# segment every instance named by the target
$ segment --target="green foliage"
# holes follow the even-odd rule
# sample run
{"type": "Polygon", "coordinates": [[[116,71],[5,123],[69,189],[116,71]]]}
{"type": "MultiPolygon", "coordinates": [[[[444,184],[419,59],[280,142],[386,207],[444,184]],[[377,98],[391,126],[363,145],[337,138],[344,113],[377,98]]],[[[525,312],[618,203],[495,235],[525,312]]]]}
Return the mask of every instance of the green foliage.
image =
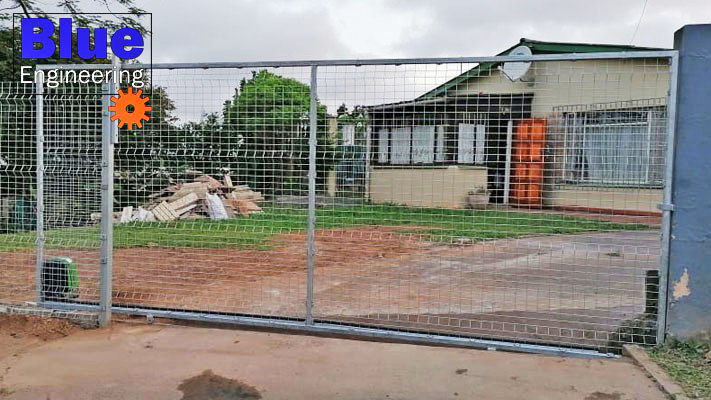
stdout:
{"type": "MultiPolygon", "coordinates": [[[[286,194],[303,194],[307,187],[309,119],[310,101],[310,88],[299,81],[277,75],[265,70],[253,73],[252,79],[242,81],[232,100],[225,103],[223,114],[223,124],[220,137],[213,141],[216,150],[225,153],[237,152],[238,163],[232,166],[240,183],[245,183],[269,195],[286,194]]],[[[326,106],[317,105],[317,186],[321,192],[325,186],[326,172],[331,168],[334,161],[334,148],[327,135],[326,120],[326,106]]]]}
{"type": "MultiPolygon", "coordinates": [[[[78,0],[59,0],[52,5],[56,8],[52,10],[43,9],[43,6],[47,6],[46,2],[38,0],[6,0],[3,4],[3,10],[6,14],[0,14],[0,24],[11,24],[12,13],[22,14],[24,17],[56,19],[61,16],[52,13],[60,12],[70,14],[74,24],[78,27],[105,27],[112,31],[124,27],[129,27],[139,30],[144,35],[147,31],[137,17],[146,12],[133,4],[135,0],[93,0],[98,6],[107,8],[111,15],[110,19],[99,14],[84,13],[81,3],[87,4],[78,0]]],[[[65,14],[60,17],[67,17],[65,14]]]]}
{"type": "Polygon", "coordinates": [[[706,399],[711,399],[711,361],[705,357],[711,350],[711,344],[693,341],[688,341],[670,340],[669,342],[661,346],[654,347],[649,349],[650,357],[658,364],[668,372],[671,377],[681,385],[687,395],[693,398],[706,399]]]}

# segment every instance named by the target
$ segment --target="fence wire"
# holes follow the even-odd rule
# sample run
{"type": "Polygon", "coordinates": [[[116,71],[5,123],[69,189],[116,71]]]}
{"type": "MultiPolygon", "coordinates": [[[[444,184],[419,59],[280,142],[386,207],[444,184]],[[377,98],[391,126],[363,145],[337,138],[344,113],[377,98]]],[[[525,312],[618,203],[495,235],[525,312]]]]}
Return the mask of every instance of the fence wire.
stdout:
{"type": "MultiPolygon", "coordinates": [[[[78,266],[77,300],[88,304],[97,302],[99,218],[113,218],[113,305],[140,309],[283,318],[309,323],[329,323],[394,331],[590,348],[607,352],[629,342],[652,343],[656,338],[661,247],[659,205],[665,185],[668,93],[671,85],[669,57],[635,58],[508,62],[369,65],[319,65],[316,72],[317,90],[312,94],[311,67],[281,66],[277,68],[163,69],[155,65],[144,93],[149,96],[150,118],[140,129],[121,128],[115,149],[114,216],[100,215],[101,95],[84,88],[84,92],[45,95],[45,224],[47,257],[67,257],[78,266]],[[308,274],[307,235],[309,199],[315,210],[315,246],[312,281],[308,274]],[[309,197],[309,155],[315,157],[314,196],[309,197]],[[310,127],[315,123],[315,152],[309,150],[310,127]],[[318,100],[312,115],[311,94],[318,100]]],[[[0,195],[20,211],[22,195],[32,210],[34,152],[31,96],[2,100],[0,121],[26,140],[1,155],[20,153],[3,170],[3,187],[21,191],[0,195]],[[7,184],[16,170],[27,172],[20,185],[7,184]]],[[[16,302],[17,287],[34,290],[33,226],[7,228],[0,239],[3,252],[0,302],[16,302]]],[[[18,210],[0,214],[5,226],[15,223],[18,210]]],[[[20,221],[31,221],[34,212],[28,211],[20,221]]]]}

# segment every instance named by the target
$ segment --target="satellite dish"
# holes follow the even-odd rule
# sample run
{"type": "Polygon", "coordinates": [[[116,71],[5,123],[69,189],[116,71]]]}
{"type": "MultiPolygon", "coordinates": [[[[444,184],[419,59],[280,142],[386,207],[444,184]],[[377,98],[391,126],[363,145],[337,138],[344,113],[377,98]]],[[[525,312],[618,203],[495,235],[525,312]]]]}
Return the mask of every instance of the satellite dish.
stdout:
{"type": "MultiPolygon", "coordinates": [[[[505,75],[512,81],[522,80],[530,70],[531,62],[505,62],[502,69],[505,75]]],[[[509,53],[509,56],[519,56],[524,57],[533,55],[530,48],[526,46],[518,46],[509,53]]]]}

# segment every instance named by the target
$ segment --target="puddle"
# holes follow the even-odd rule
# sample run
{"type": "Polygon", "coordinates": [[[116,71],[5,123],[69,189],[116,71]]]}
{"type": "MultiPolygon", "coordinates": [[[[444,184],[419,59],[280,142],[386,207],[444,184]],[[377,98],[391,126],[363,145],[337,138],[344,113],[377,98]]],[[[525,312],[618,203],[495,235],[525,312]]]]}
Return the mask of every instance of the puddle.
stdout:
{"type": "Polygon", "coordinates": [[[261,394],[253,387],[236,380],[223,377],[215,374],[210,370],[206,370],[201,374],[185,380],[176,388],[183,392],[182,400],[243,400],[262,399],[261,394]]]}

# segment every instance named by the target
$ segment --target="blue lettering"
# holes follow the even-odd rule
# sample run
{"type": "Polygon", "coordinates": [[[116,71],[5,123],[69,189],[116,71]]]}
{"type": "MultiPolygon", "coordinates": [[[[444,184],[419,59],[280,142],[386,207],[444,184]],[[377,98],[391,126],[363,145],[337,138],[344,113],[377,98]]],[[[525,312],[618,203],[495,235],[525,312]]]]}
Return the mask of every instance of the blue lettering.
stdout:
{"type": "Polygon", "coordinates": [[[59,23],[59,40],[60,58],[65,59],[72,59],[72,20],[69,18],[60,18],[59,23]]]}
{"type": "Polygon", "coordinates": [[[49,19],[41,18],[23,18],[21,21],[21,56],[23,59],[34,58],[50,58],[54,54],[56,46],[51,37],[54,32],[54,26],[49,19]],[[40,49],[35,49],[35,44],[41,44],[40,49]],[[35,32],[36,27],[40,32],[35,32]]]}
{"type": "Polygon", "coordinates": [[[111,41],[112,53],[122,59],[133,59],[138,57],[142,54],[144,42],[140,32],[132,28],[122,28],[115,32],[111,41]],[[126,49],[126,47],[131,47],[130,49],[126,49]]]}
{"type": "MultiPolygon", "coordinates": [[[[54,57],[57,46],[52,38],[55,30],[52,21],[46,18],[23,18],[21,26],[22,41],[21,46],[22,58],[44,59],[54,57]],[[34,47],[39,44],[39,48],[34,47]]],[[[77,55],[83,59],[104,59],[108,57],[107,43],[108,37],[107,30],[102,28],[94,29],[94,45],[92,50],[91,30],[87,28],[78,28],[77,33],[77,55]]],[[[113,54],[122,59],[135,59],[142,54],[144,47],[144,41],[140,32],[132,28],[122,28],[115,32],[111,39],[111,47],[113,54]]],[[[72,30],[72,20],[68,18],[60,18],[58,35],[59,43],[59,57],[63,59],[71,59],[73,55],[72,30]]]]}
{"type": "Polygon", "coordinates": [[[82,59],[89,59],[93,58],[102,59],[107,59],[107,36],[106,29],[100,28],[95,30],[94,35],[94,49],[90,50],[91,39],[90,41],[91,31],[87,28],[79,28],[77,31],[77,43],[78,47],[77,52],[82,59]]]}

